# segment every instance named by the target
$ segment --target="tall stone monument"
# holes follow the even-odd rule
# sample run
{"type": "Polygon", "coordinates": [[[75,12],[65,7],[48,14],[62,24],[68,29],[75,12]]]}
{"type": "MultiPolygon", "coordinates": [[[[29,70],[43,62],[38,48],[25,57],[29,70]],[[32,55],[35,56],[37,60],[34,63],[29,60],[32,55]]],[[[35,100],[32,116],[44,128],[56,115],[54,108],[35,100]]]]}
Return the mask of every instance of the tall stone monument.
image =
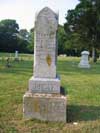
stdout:
{"type": "Polygon", "coordinates": [[[23,110],[24,118],[31,119],[29,118],[34,118],[42,120],[53,121],[59,121],[66,122],[66,98],[64,95],[60,94],[61,90],[60,85],[60,80],[57,76],[56,72],[57,54],[57,37],[58,19],[58,15],[52,11],[52,10],[47,7],[45,7],[37,14],[35,23],[34,40],[34,76],[31,77],[29,81],[28,91],[25,94],[23,98],[23,110]]]}
{"type": "Polygon", "coordinates": [[[78,66],[80,68],[90,68],[90,65],[88,60],[89,56],[89,52],[88,51],[84,51],[82,52],[81,53],[81,60],[78,66]]]}

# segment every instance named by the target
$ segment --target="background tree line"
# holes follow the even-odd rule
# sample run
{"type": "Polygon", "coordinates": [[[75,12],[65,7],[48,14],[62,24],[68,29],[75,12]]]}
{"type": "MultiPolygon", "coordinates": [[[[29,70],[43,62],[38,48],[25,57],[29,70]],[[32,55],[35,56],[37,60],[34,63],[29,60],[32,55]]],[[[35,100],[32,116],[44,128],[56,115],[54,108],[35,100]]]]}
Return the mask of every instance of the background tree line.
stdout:
{"type": "Polygon", "coordinates": [[[16,20],[6,19],[7,20],[2,20],[0,23],[0,51],[3,52],[15,52],[15,50],[18,50],[19,52],[28,53],[32,53],[33,51],[33,45],[34,41],[32,40],[34,40],[33,31],[35,30],[31,29],[29,33],[26,29],[19,29],[19,25],[16,22],[16,20]]]}
{"type": "MultiPolygon", "coordinates": [[[[65,26],[59,25],[58,30],[57,37],[58,35],[58,54],[66,54],[69,56],[80,56],[81,51],[84,50],[89,50],[92,56],[94,61],[96,61],[96,57],[100,54],[99,51],[100,53],[100,0],[79,0],[79,2],[77,6],[72,10],[68,10],[66,17],[66,23],[63,25],[65,26]]],[[[20,51],[18,52],[29,53],[33,53],[34,43],[34,28],[32,28],[29,32],[25,29],[19,29],[19,25],[16,22],[16,20],[6,19],[7,20],[2,20],[0,23],[0,51],[5,52],[13,52],[16,50],[20,51]]]]}
{"type": "Polygon", "coordinates": [[[67,45],[71,48],[78,50],[88,50],[90,51],[93,58],[93,61],[96,61],[97,57],[100,53],[99,54],[100,50],[100,0],[79,0],[79,4],[73,10],[69,10],[66,16],[66,24],[65,22],[64,27],[66,34],[66,39],[67,37],[66,45],[67,45]]]}

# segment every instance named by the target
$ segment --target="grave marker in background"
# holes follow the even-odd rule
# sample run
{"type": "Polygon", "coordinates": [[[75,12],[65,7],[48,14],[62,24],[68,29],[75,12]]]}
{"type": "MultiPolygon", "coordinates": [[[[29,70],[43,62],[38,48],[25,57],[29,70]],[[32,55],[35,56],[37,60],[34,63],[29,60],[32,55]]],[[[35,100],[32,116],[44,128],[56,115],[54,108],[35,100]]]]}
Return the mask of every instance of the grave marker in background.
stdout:
{"type": "Polygon", "coordinates": [[[81,52],[81,60],[78,66],[78,67],[83,68],[90,68],[90,65],[88,59],[89,61],[89,52],[88,51],[85,51],[81,52]]]}
{"type": "Polygon", "coordinates": [[[18,61],[19,59],[18,55],[18,51],[15,51],[15,61],[18,61]]]}

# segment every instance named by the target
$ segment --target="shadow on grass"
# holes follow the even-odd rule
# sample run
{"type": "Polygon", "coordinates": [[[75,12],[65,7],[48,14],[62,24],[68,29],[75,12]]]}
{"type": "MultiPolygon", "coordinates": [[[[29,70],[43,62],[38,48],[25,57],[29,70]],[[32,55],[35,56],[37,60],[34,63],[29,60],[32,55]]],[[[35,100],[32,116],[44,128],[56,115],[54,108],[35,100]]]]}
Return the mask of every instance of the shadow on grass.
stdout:
{"type": "Polygon", "coordinates": [[[67,89],[65,89],[65,88],[61,86],[60,89],[60,94],[64,95],[65,96],[66,96],[68,92],[67,93],[67,89]]]}
{"type": "Polygon", "coordinates": [[[71,123],[69,122],[87,121],[91,121],[100,119],[100,106],[93,106],[79,105],[68,105],[67,108],[67,122],[71,123]]]}

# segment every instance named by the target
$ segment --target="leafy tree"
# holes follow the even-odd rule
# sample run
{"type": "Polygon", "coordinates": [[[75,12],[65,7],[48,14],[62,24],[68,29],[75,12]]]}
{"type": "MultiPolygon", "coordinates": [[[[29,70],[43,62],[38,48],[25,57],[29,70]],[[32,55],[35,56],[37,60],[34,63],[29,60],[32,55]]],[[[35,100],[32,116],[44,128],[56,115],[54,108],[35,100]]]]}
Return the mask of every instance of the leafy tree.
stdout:
{"type": "Polygon", "coordinates": [[[69,32],[65,32],[64,27],[65,26],[59,25],[58,28],[58,32],[57,36],[58,40],[58,54],[67,54],[68,56],[73,55],[73,56],[78,55],[77,43],[79,36],[78,38],[78,34],[74,33],[73,35],[69,34],[69,32]]]}
{"type": "Polygon", "coordinates": [[[18,33],[19,27],[19,26],[16,22],[16,20],[6,19],[7,20],[2,20],[0,23],[0,32],[2,32],[9,33],[9,32],[13,34],[14,33],[18,33]]]}
{"type": "Polygon", "coordinates": [[[67,34],[68,33],[70,36],[71,37],[76,34],[78,35],[77,46],[79,46],[83,49],[88,49],[93,50],[93,59],[95,62],[95,51],[96,49],[100,49],[100,37],[99,39],[100,33],[100,1],[98,0],[80,0],[80,2],[76,7],[74,10],[69,10],[67,15],[66,18],[67,22],[65,23],[64,28],[67,34]]]}
{"type": "Polygon", "coordinates": [[[29,37],[29,32],[25,29],[23,29],[19,30],[19,26],[16,22],[16,20],[6,19],[7,20],[2,20],[0,23],[0,51],[9,52],[15,52],[13,51],[18,50],[20,52],[30,52],[30,50],[28,48],[30,44],[29,37]]]}
{"type": "Polygon", "coordinates": [[[66,34],[64,30],[64,27],[61,25],[59,25],[58,28],[57,39],[58,37],[58,54],[64,54],[66,50],[65,48],[66,34]]]}
{"type": "Polygon", "coordinates": [[[2,20],[0,23],[0,51],[4,51],[11,52],[15,50],[16,50],[17,44],[18,43],[17,40],[17,34],[19,31],[19,27],[15,20],[5,19],[7,20],[2,20]]]}
{"type": "Polygon", "coordinates": [[[29,42],[29,46],[28,44],[27,48],[30,53],[32,53],[34,52],[34,28],[32,28],[29,33],[29,39],[28,37],[29,42]]]}
{"type": "Polygon", "coordinates": [[[28,48],[29,44],[30,46],[29,37],[29,32],[25,29],[21,29],[17,35],[18,39],[18,44],[20,51],[25,53],[26,51],[27,53],[30,52],[28,48]]]}
{"type": "Polygon", "coordinates": [[[29,32],[25,29],[21,29],[19,32],[19,37],[23,38],[23,40],[29,41],[29,32]]]}

